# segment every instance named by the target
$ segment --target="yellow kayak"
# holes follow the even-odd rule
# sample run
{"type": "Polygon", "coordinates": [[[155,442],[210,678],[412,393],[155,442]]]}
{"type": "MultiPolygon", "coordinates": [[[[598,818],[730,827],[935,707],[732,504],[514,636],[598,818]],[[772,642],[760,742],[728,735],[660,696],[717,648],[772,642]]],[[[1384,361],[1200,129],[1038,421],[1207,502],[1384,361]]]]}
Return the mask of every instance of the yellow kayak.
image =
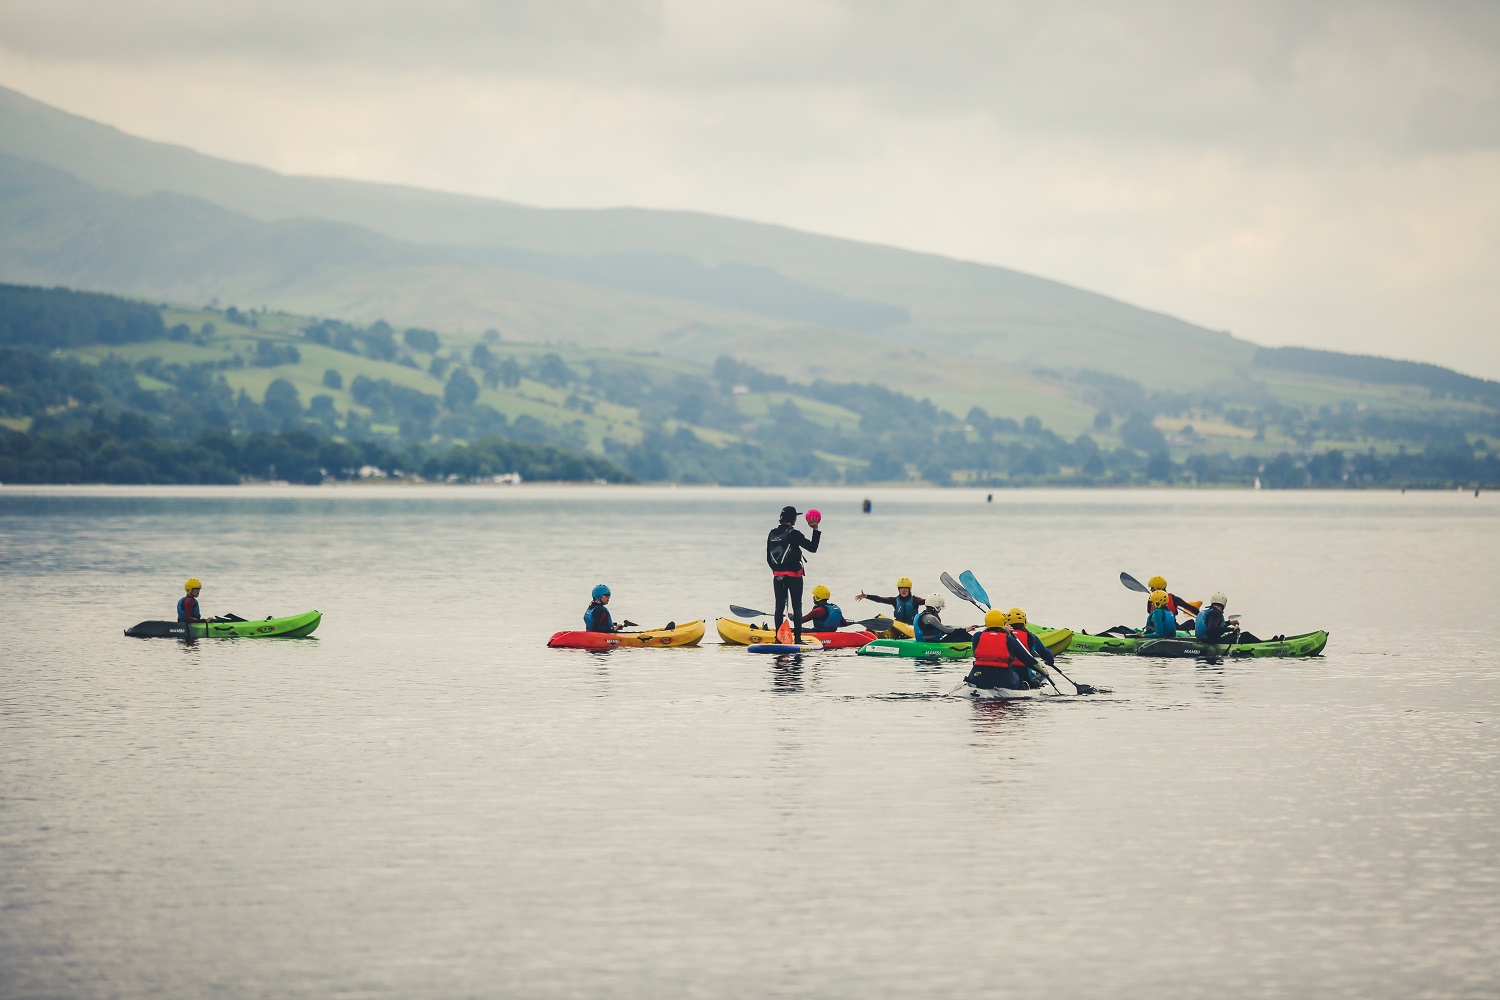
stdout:
{"type": "Polygon", "coordinates": [[[670,629],[662,629],[608,633],[592,632],[577,630],[554,633],[547,646],[554,648],[606,649],[635,647],[654,648],[669,648],[697,645],[706,632],[706,622],[701,620],[680,624],[670,629]]]}
{"type": "MultiPolygon", "coordinates": [[[[779,643],[773,629],[761,628],[745,622],[729,618],[718,618],[716,624],[721,638],[728,644],[748,646],[779,643]]],[[[815,644],[820,648],[856,648],[875,638],[875,633],[863,630],[821,631],[804,630],[803,634],[804,644],[815,644]]]]}

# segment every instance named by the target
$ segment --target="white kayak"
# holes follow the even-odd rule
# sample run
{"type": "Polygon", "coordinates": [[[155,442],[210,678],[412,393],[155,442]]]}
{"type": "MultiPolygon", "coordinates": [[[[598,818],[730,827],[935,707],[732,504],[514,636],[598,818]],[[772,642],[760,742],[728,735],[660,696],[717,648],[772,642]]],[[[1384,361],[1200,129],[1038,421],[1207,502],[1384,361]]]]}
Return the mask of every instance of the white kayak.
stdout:
{"type": "Polygon", "coordinates": [[[1024,700],[1039,697],[1042,692],[1038,689],[1028,689],[1024,690],[998,687],[994,688],[979,688],[965,682],[962,696],[977,700],[992,700],[1007,701],[1024,700]]]}

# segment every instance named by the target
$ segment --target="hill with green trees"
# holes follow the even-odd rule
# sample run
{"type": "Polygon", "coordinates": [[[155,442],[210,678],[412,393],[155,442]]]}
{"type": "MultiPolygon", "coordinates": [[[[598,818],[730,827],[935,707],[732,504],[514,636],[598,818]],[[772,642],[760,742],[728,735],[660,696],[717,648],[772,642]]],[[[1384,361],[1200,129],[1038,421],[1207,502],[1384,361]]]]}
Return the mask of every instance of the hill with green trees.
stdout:
{"type": "Polygon", "coordinates": [[[0,280],[106,291],[166,302],[241,304],[368,325],[381,318],[396,327],[425,326],[473,335],[494,328],[508,341],[657,353],[706,366],[725,355],[808,383],[817,379],[880,384],[961,415],[973,406],[1016,421],[1032,414],[1069,437],[1092,429],[1101,377],[1127,379],[1148,393],[1231,394],[1302,408],[1364,401],[1348,371],[1285,353],[1268,365],[1255,345],[1162,314],[1020,272],[701,214],[637,210],[554,210],[380,184],[289,176],[135,138],[0,88],[0,280]]]}
{"type": "MultiPolygon", "coordinates": [[[[230,482],[245,478],[314,482],[373,474],[469,481],[516,473],[528,480],[662,481],[751,485],[805,482],[1008,486],[1049,483],[1092,485],[1161,482],[1248,484],[1260,479],[1267,486],[1495,483],[1500,475],[1492,443],[1500,434],[1494,384],[1426,366],[1374,363],[1338,404],[1286,405],[1251,386],[1214,397],[1150,389],[1125,378],[1038,373],[1071,387],[1095,414],[1088,431],[1066,434],[1032,413],[1018,421],[974,406],[959,415],[923,398],[871,383],[795,378],[724,355],[709,366],[663,355],[509,341],[494,330],[471,334],[377,321],[367,324],[229,306],[175,307],[60,289],[0,285],[0,482],[230,482]]],[[[1329,391],[1326,380],[1305,386],[1313,398],[1329,391]]]]}

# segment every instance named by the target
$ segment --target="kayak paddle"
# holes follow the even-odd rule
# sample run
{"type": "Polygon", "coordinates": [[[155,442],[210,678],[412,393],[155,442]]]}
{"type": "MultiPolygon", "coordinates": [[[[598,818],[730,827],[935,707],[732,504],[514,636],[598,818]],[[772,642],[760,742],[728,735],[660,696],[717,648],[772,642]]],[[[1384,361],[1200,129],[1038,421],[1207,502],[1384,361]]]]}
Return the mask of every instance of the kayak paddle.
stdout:
{"type": "MultiPolygon", "coordinates": [[[[884,631],[891,627],[893,620],[888,618],[872,618],[861,620],[847,620],[840,628],[857,625],[864,629],[871,630],[884,631]]],[[[731,604],[729,608],[731,613],[741,618],[769,618],[774,617],[769,613],[731,604]]]]}
{"type": "Polygon", "coordinates": [[[986,592],[971,570],[966,570],[960,574],[959,580],[964,589],[978,602],[988,608],[992,605],[986,592]]]}
{"type": "Polygon", "coordinates": [[[973,604],[982,611],[989,610],[988,606],[980,604],[972,594],[958,584],[947,571],[940,574],[940,580],[953,594],[961,599],[973,604]]]}

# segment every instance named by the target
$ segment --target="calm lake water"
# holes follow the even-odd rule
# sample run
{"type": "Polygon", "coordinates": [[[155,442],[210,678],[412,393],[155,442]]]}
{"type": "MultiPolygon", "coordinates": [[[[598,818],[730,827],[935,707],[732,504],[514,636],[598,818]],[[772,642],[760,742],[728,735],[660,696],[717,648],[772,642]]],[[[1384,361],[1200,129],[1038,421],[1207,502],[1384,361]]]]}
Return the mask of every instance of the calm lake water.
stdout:
{"type": "Polygon", "coordinates": [[[0,997],[466,997],[1487,996],[1500,990],[1500,497],[1443,493],[1097,492],[873,492],[874,513],[859,514],[860,493],[832,490],[355,488],[0,491],[0,997]],[[762,541],[782,503],[822,507],[827,531],[809,574],[849,610],[860,587],[889,594],[899,574],[936,591],[938,572],[972,569],[999,603],[1024,605],[1033,621],[1090,630],[1144,619],[1142,603],[1116,576],[1164,574],[1187,597],[1221,589],[1259,635],[1329,629],[1331,643],[1321,659],[1224,663],[1069,655],[1062,669],[1111,693],[1007,706],[948,697],[966,669],[822,652],[785,664],[707,639],[700,649],[590,653],[543,648],[551,631],[578,626],[592,583],[610,582],[617,613],[648,625],[725,615],[727,603],[769,605],[762,541]],[[186,576],[201,576],[205,609],[256,617],[319,608],[326,620],[309,641],[127,640],[124,626],[172,615],[186,576]]]}

